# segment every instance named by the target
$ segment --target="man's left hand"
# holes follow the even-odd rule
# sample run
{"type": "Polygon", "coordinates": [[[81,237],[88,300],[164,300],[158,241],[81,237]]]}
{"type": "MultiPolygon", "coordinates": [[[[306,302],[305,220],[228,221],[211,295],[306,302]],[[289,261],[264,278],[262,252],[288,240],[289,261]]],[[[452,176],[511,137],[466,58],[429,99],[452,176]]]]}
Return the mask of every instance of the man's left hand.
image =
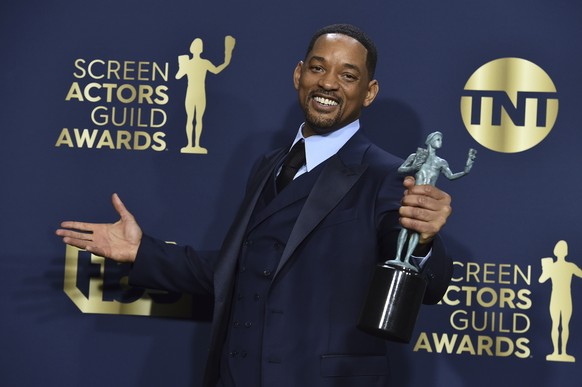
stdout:
{"type": "Polygon", "coordinates": [[[442,229],[452,212],[451,203],[451,196],[445,192],[431,185],[415,185],[415,180],[412,176],[407,176],[404,181],[405,192],[399,212],[401,225],[410,230],[418,232],[420,236],[419,243],[423,245],[430,243],[436,234],[442,229]]]}

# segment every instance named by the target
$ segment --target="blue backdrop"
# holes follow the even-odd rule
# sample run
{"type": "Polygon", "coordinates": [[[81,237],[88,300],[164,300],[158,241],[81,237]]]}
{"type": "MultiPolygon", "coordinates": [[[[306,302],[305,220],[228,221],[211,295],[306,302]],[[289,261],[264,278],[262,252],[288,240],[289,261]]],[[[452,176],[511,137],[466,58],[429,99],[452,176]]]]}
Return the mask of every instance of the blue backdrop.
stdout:
{"type": "Polygon", "coordinates": [[[302,119],[292,81],[292,71],[304,54],[310,35],[322,25],[346,21],[360,26],[376,40],[380,54],[377,75],[381,95],[361,118],[364,130],[384,148],[404,158],[422,144],[427,134],[438,129],[445,135],[442,155],[456,172],[463,167],[468,148],[477,148],[478,156],[472,174],[458,182],[439,181],[439,185],[453,195],[454,213],[443,233],[456,268],[453,286],[442,304],[423,308],[410,345],[390,344],[396,386],[579,386],[582,378],[582,280],[572,268],[570,292],[573,302],[568,351],[575,361],[550,361],[545,357],[552,352],[550,296],[558,285],[540,281],[542,258],[555,258],[554,247],[560,239],[568,243],[570,263],[582,267],[582,243],[577,225],[582,211],[582,186],[577,179],[582,99],[582,5],[575,1],[392,1],[278,2],[107,0],[98,2],[11,0],[0,3],[0,85],[0,127],[4,148],[1,153],[0,306],[0,386],[199,386],[209,334],[208,303],[201,299],[183,300],[178,309],[190,317],[180,318],[177,311],[163,312],[163,308],[174,305],[179,296],[138,292],[124,285],[125,267],[104,263],[84,252],[67,249],[53,233],[62,220],[116,221],[109,197],[116,191],[147,232],[170,241],[211,249],[218,247],[240,200],[251,164],[262,152],[291,140],[302,119]],[[513,153],[491,150],[475,140],[465,126],[460,108],[467,81],[478,68],[498,58],[522,58],[542,68],[556,87],[557,120],[543,141],[528,150],[513,153]],[[186,78],[176,79],[178,56],[188,54],[193,38],[203,39],[203,57],[218,66],[224,59],[224,36],[235,36],[236,44],[229,66],[218,74],[206,74],[206,107],[202,140],[208,155],[184,154],[186,78]],[[141,309],[132,307],[153,298],[155,305],[141,309]]]}

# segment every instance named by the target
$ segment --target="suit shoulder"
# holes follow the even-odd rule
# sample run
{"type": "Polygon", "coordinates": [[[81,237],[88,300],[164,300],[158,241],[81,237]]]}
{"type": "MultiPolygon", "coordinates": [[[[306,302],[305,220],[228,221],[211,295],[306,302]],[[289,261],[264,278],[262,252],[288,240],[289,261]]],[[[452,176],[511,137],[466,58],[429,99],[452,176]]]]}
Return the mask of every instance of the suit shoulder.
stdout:
{"type": "Polygon", "coordinates": [[[397,170],[401,166],[404,161],[403,159],[387,151],[372,143],[365,153],[363,160],[369,167],[373,169],[377,169],[386,171],[390,171],[397,170]]]}

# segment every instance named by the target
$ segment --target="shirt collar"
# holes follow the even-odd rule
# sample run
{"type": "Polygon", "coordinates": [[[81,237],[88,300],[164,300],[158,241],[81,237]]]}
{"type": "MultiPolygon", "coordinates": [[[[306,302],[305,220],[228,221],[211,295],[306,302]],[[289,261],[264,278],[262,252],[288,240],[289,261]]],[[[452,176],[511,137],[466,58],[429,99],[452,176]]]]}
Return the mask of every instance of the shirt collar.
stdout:
{"type": "Polygon", "coordinates": [[[306,159],[306,172],[310,171],[329,158],[337,153],[360,128],[359,120],[358,119],[344,127],[324,135],[313,135],[306,138],[303,136],[302,131],[304,123],[300,126],[292,145],[293,145],[302,138],[305,143],[306,159]]]}

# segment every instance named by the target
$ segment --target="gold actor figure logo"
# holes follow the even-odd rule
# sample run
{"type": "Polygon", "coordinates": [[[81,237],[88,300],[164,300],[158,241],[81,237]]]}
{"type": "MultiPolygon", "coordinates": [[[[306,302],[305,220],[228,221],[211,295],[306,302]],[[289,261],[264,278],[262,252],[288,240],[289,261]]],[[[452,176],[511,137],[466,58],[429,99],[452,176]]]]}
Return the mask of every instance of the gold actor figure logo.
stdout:
{"type": "Polygon", "coordinates": [[[547,361],[575,362],[574,356],[568,355],[566,350],[569,336],[569,323],[573,311],[571,289],[571,284],[573,275],[582,278],[582,270],[575,264],[564,260],[568,253],[568,246],[566,241],[561,240],[555,245],[554,254],[557,258],[556,262],[551,258],[541,258],[542,272],[538,282],[543,283],[549,279],[552,281],[552,290],[550,302],[550,314],[552,321],[551,337],[553,346],[553,352],[545,357],[547,361]],[[559,330],[560,322],[562,327],[561,338],[561,352],[559,342],[560,334],[559,330]]]}
{"type": "Polygon", "coordinates": [[[206,59],[200,58],[203,51],[203,41],[199,38],[194,39],[190,47],[192,58],[187,55],[182,55],[178,57],[179,69],[176,75],[176,79],[180,79],[187,74],[188,84],[185,100],[185,108],[187,116],[186,131],[188,142],[187,146],[181,148],[181,153],[200,154],[208,154],[207,149],[200,146],[200,141],[203,125],[203,117],[206,106],[206,90],[205,85],[206,75],[208,71],[214,74],[218,74],[229,65],[235,44],[235,39],[231,36],[225,36],[225,59],[223,64],[216,66],[206,59]],[[194,119],[196,123],[194,126],[194,119]]]}

